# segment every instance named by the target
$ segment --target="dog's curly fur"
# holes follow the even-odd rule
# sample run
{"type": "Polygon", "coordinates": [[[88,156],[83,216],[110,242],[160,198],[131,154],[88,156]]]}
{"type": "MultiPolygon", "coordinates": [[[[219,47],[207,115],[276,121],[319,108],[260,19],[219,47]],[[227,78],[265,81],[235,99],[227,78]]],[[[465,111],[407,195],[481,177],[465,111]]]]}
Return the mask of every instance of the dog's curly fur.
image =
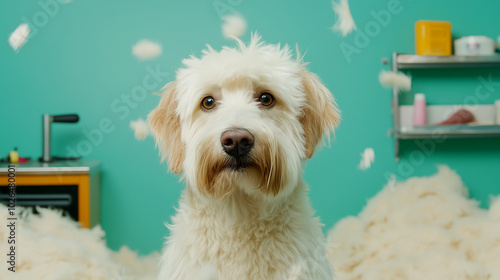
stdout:
{"type": "Polygon", "coordinates": [[[333,96],[315,75],[306,70],[299,54],[294,59],[290,48],[262,43],[258,35],[253,35],[248,46],[238,40],[235,48],[225,47],[219,52],[208,47],[200,58],[192,57],[183,61],[185,68],[178,70],[175,81],[167,85],[159,104],[149,115],[149,124],[163,155],[173,173],[179,174],[186,184],[177,212],[169,226],[171,233],[163,253],[159,280],[193,280],[202,266],[211,265],[217,269],[219,279],[227,280],[262,279],[332,279],[333,272],[325,256],[324,239],[319,220],[315,217],[306,193],[307,187],[302,178],[302,165],[314,152],[325,136],[329,136],[339,122],[339,115],[333,96]],[[222,133],[231,129],[244,129],[253,135],[255,142],[242,168],[234,168],[235,159],[225,153],[220,141],[222,133]],[[273,106],[265,106],[258,101],[263,92],[271,94],[274,98],[273,106]],[[210,111],[201,107],[202,100],[209,96],[215,100],[215,106],[210,111]]]}

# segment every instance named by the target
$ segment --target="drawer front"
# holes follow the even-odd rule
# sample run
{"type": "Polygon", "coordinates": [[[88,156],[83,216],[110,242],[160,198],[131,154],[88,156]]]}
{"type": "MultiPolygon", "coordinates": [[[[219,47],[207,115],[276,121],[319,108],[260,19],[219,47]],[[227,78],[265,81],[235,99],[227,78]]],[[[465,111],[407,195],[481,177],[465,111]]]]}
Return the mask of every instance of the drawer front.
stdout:
{"type": "MultiPolygon", "coordinates": [[[[62,210],[64,214],[71,217],[76,221],[78,221],[79,214],[78,203],[78,185],[24,185],[16,187],[16,206],[31,207],[35,213],[37,213],[35,206],[62,210]]],[[[8,204],[9,199],[8,188],[2,186],[0,189],[0,203],[4,204],[8,204]]]]}

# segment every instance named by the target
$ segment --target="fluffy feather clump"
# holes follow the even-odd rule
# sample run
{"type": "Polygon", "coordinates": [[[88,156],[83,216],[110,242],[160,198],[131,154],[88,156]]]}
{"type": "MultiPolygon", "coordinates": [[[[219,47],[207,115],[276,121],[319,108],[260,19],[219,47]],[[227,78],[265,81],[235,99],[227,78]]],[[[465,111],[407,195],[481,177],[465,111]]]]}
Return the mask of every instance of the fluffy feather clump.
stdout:
{"type": "Polygon", "coordinates": [[[143,39],[139,41],[132,47],[132,52],[134,56],[135,56],[140,60],[147,60],[155,58],[162,54],[162,46],[158,43],[150,41],[150,40],[143,39]]]}
{"type": "Polygon", "coordinates": [[[358,166],[359,169],[364,170],[365,170],[371,167],[371,165],[374,161],[375,160],[375,156],[373,148],[366,148],[361,155],[361,160],[358,166]]]}
{"type": "Polygon", "coordinates": [[[352,17],[349,7],[348,0],[341,0],[338,3],[332,0],[332,5],[333,9],[337,16],[337,20],[332,29],[336,31],[340,31],[344,37],[351,32],[356,29],[356,25],[352,17]]]}
{"type": "Polygon", "coordinates": [[[493,200],[489,210],[479,208],[478,203],[468,197],[468,191],[458,175],[447,167],[441,166],[437,175],[429,177],[415,177],[393,185],[389,184],[370,200],[358,216],[344,218],[335,225],[328,235],[329,248],[328,256],[334,265],[338,280],[394,280],[398,279],[413,280],[434,280],[453,279],[476,280],[500,279],[500,267],[497,262],[500,258],[500,199],[493,200]]]}
{"type": "MultiPolygon", "coordinates": [[[[7,262],[1,261],[0,268],[2,275],[9,273],[9,280],[36,279],[40,280],[65,279],[92,279],[96,280],[123,279],[134,279],[151,280],[156,279],[159,252],[140,259],[137,254],[124,247],[118,252],[114,252],[107,248],[104,239],[104,233],[99,225],[91,229],[80,228],[78,223],[67,217],[63,217],[60,211],[39,208],[40,215],[36,215],[27,210],[18,207],[15,211],[22,211],[17,220],[16,237],[16,246],[18,257],[16,261],[16,273],[7,272],[7,262]]],[[[6,205],[0,204],[0,217],[3,221],[7,221],[8,213],[6,205]]],[[[0,240],[6,241],[9,233],[7,226],[1,226],[0,231],[0,240]]],[[[8,242],[0,242],[0,252],[8,252],[8,242]]]]}
{"type": "Polygon", "coordinates": [[[386,87],[392,87],[397,89],[398,90],[402,90],[407,91],[411,90],[411,77],[410,77],[405,74],[401,72],[385,71],[381,71],[379,75],[379,80],[382,85],[386,87]]]}
{"type": "Polygon", "coordinates": [[[144,140],[150,133],[149,125],[147,124],[148,123],[140,118],[138,120],[130,122],[130,127],[135,133],[135,138],[138,140],[144,140]]]}
{"type": "Polygon", "coordinates": [[[222,30],[223,36],[227,39],[234,39],[234,37],[238,38],[242,36],[245,32],[247,27],[247,24],[245,20],[241,15],[237,14],[232,14],[227,16],[223,17],[224,22],[222,25],[222,30]]]}
{"type": "Polygon", "coordinates": [[[14,51],[18,51],[26,42],[30,33],[30,28],[28,24],[24,23],[24,24],[19,25],[11,34],[8,40],[8,41],[10,45],[14,50],[14,51]]]}

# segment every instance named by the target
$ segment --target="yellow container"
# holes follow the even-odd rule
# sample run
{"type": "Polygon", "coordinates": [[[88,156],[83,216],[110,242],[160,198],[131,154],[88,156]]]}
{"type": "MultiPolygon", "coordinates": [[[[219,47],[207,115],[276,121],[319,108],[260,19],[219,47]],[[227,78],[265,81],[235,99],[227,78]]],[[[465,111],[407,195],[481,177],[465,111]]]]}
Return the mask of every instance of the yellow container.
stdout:
{"type": "Polygon", "coordinates": [[[446,21],[417,21],[415,25],[415,44],[416,54],[420,55],[431,56],[450,56],[452,52],[451,23],[446,21]]]}

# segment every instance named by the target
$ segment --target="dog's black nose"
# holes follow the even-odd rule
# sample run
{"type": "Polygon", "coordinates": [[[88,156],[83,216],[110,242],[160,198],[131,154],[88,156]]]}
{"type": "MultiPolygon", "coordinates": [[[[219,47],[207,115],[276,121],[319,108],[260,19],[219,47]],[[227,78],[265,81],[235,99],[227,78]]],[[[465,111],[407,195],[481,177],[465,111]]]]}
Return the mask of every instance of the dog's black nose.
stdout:
{"type": "Polygon", "coordinates": [[[229,155],[233,157],[238,158],[242,157],[248,154],[252,148],[254,143],[254,137],[248,130],[244,129],[232,129],[226,131],[222,133],[220,141],[225,152],[229,155]]]}

